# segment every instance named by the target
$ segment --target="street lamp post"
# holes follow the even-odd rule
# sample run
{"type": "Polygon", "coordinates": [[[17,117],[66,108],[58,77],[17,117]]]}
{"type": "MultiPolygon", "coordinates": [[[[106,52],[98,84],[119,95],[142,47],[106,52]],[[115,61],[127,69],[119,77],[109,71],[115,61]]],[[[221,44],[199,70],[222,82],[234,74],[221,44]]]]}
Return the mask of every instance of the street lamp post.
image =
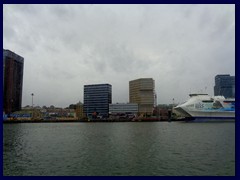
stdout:
{"type": "Polygon", "coordinates": [[[34,94],[33,93],[31,94],[32,98],[32,109],[33,107],[33,98],[34,94]]]}
{"type": "Polygon", "coordinates": [[[34,118],[34,114],[33,103],[33,99],[34,93],[31,93],[32,99],[32,120],[34,118]]]}

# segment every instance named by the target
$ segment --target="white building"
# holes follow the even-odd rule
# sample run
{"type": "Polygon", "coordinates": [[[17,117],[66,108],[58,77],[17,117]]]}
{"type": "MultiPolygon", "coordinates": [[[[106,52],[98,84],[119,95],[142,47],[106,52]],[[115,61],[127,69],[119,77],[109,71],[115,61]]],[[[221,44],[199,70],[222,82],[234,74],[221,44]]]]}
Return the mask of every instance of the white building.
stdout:
{"type": "Polygon", "coordinates": [[[112,114],[137,114],[138,112],[138,104],[136,103],[126,103],[128,104],[122,103],[117,103],[115,104],[109,104],[109,113],[112,114]]]}

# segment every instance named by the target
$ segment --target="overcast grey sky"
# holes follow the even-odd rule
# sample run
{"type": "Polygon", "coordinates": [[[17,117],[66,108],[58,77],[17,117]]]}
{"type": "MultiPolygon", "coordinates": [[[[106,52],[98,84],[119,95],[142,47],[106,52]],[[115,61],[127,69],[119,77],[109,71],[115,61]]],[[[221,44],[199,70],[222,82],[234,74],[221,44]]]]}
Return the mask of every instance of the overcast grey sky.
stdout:
{"type": "Polygon", "coordinates": [[[129,98],[129,81],[139,78],[154,78],[158,104],[171,103],[174,97],[176,104],[185,101],[190,93],[206,92],[213,96],[214,78],[216,74],[226,74],[235,75],[235,5],[224,4],[220,5],[152,5],[27,5],[3,5],[3,47],[12,51],[24,57],[23,106],[31,104],[31,93],[35,93],[34,104],[41,106],[45,105],[50,106],[66,107],[70,104],[83,100],[83,86],[87,84],[93,84],[108,83],[112,85],[113,103],[128,102],[129,98]]]}

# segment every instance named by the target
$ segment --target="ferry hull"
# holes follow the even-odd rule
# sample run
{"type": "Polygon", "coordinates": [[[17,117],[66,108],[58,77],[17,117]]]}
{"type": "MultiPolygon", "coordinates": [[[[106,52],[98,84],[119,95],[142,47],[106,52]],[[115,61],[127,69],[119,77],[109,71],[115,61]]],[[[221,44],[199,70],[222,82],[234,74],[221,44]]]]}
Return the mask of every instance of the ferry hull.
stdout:
{"type": "MultiPolygon", "coordinates": [[[[184,113],[188,115],[189,116],[185,116],[188,121],[202,122],[213,121],[223,121],[230,122],[235,121],[235,111],[189,111],[185,109],[184,111],[182,108],[181,112],[186,112],[184,113]]],[[[177,109],[180,110],[180,109],[181,108],[177,109]]]]}
{"type": "Polygon", "coordinates": [[[208,112],[204,111],[206,112],[197,111],[193,111],[191,112],[187,112],[192,116],[190,117],[197,118],[202,118],[217,119],[235,119],[235,112],[221,111],[208,112]]]}
{"type": "Polygon", "coordinates": [[[186,120],[186,121],[195,122],[235,122],[235,118],[229,117],[195,117],[190,120],[186,120]]]}

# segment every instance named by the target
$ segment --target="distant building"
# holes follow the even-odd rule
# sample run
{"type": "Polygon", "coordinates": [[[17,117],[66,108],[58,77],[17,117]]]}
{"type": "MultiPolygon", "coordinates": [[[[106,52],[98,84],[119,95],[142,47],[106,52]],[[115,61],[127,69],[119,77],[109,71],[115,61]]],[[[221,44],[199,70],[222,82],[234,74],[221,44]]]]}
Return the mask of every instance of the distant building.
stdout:
{"type": "Polygon", "coordinates": [[[136,103],[126,103],[128,104],[122,103],[117,103],[115,104],[109,104],[109,113],[114,114],[137,114],[138,112],[138,104],[136,103]]]}
{"type": "Polygon", "coordinates": [[[76,115],[78,119],[80,119],[84,118],[83,104],[80,102],[76,104],[76,115]]]}
{"type": "Polygon", "coordinates": [[[139,79],[133,80],[129,82],[129,102],[132,103],[137,103],[139,106],[138,105],[139,111],[142,115],[143,113],[152,114],[154,105],[155,103],[155,84],[153,79],[151,78],[143,78],[139,79]]]}
{"type": "Polygon", "coordinates": [[[60,108],[49,108],[45,109],[44,111],[42,111],[44,118],[48,118],[48,117],[60,119],[63,118],[67,119],[68,118],[77,118],[76,110],[74,109],[64,108],[66,109],[60,108]]]}
{"type": "Polygon", "coordinates": [[[112,86],[109,84],[94,84],[92,85],[84,85],[84,112],[86,113],[87,117],[92,117],[92,115],[97,116],[97,115],[101,116],[108,117],[109,109],[109,104],[113,103],[112,102],[112,86]]]}
{"type": "Polygon", "coordinates": [[[214,93],[215,96],[220,95],[224,96],[226,98],[235,98],[235,76],[230,76],[229,74],[225,74],[223,75],[219,75],[215,76],[215,80],[214,93]]]}
{"type": "Polygon", "coordinates": [[[12,112],[21,110],[22,100],[22,96],[23,76],[24,62],[24,58],[20,56],[9,50],[7,50],[3,49],[3,111],[7,114],[12,112]]]}

